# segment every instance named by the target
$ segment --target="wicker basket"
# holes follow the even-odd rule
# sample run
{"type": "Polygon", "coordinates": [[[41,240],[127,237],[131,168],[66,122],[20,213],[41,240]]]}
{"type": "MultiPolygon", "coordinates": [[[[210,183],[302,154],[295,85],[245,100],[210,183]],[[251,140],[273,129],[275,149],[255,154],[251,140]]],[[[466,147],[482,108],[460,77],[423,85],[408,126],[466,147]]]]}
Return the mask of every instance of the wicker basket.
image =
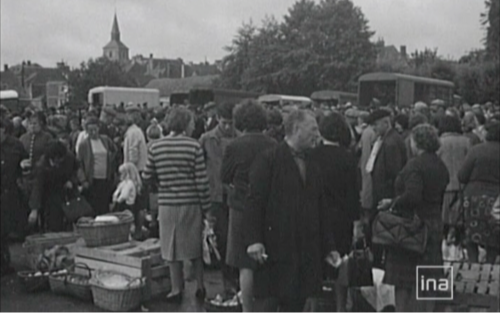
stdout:
{"type": "Polygon", "coordinates": [[[68,272],[64,274],[57,274],[49,276],[49,280],[50,288],[54,293],[59,294],[73,296],[82,300],[91,302],[93,299],[90,283],[89,281],[91,277],[91,270],[86,264],[80,263],[76,263],[74,268],[78,267],[88,271],[88,275],[79,274],[72,272],[68,272]],[[83,283],[77,283],[73,280],[74,278],[79,279],[83,281],[83,283]]]}
{"type": "Polygon", "coordinates": [[[36,273],[36,271],[19,271],[17,275],[21,285],[26,292],[34,292],[45,291],[50,289],[49,280],[49,275],[33,276],[29,276],[36,273]]]}
{"type": "MultiPolygon", "coordinates": [[[[128,286],[124,288],[107,288],[103,286],[97,281],[95,279],[91,280],[91,287],[94,304],[99,308],[115,312],[120,311],[129,311],[133,309],[139,308],[143,300],[144,281],[140,278],[131,279],[128,286]],[[139,280],[140,284],[132,287],[131,284],[139,280]]],[[[122,274],[119,275],[128,276],[122,274]]]]}
{"type": "Polygon", "coordinates": [[[227,306],[217,305],[213,303],[208,300],[205,300],[204,307],[207,313],[208,312],[241,312],[243,311],[241,303],[235,306],[227,306]]]}
{"type": "Polygon", "coordinates": [[[40,255],[43,254],[46,249],[49,249],[56,245],[66,245],[74,243],[81,237],[79,234],[70,232],[64,233],[48,233],[36,235],[28,236],[23,246],[26,264],[30,269],[34,270],[38,270],[37,265],[38,267],[39,259],[40,255]]]}
{"type": "Polygon", "coordinates": [[[95,247],[113,245],[123,243],[129,241],[130,231],[131,226],[133,222],[133,218],[128,218],[123,220],[118,223],[112,224],[90,225],[84,225],[86,224],[78,225],[77,223],[76,227],[77,231],[81,234],[85,241],[87,247],[95,247]]]}

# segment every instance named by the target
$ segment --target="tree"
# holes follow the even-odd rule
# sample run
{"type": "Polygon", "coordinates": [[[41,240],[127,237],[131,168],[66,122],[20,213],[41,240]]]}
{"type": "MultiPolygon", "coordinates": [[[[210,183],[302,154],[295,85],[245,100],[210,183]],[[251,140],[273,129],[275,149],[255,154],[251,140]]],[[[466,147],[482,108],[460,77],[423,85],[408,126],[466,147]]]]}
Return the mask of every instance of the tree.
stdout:
{"type": "Polygon", "coordinates": [[[87,99],[88,91],[92,88],[99,86],[135,87],[138,85],[130,75],[123,69],[122,65],[118,62],[111,61],[102,57],[97,59],[91,59],[86,62],[82,62],[79,68],[75,68],[70,71],[68,75],[68,83],[70,91],[70,103],[78,104],[87,99]]]}
{"type": "Polygon", "coordinates": [[[244,32],[240,29],[226,59],[226,67],[222,70],[226,86],[237,86],[247,90],[309,96],[314,90],[325,89],[347,90],[358,76],[372,68],[376,57],[376,48],[369,40],[373,34],[368,27],[368,23],[359,8],[354,6],[350,0],[324,0],[318,3],[311,0],[300,0],[290,8],[282,23],[278,23],[274,18],[266,18],[260,28],[244,32]],[[247,68],[242,69],[238,64],[245,64],[247,68]]]}
{"type": "Polygon", "coordinates": [[[482,14],[481,15],[482,22],[483,26],[486,26],[485,46],[486,50],[486,55],[488,59],[498,62],[499,58],[500,48],[500,0],[486,0],[485,4],[487,12],[482,14]]]}

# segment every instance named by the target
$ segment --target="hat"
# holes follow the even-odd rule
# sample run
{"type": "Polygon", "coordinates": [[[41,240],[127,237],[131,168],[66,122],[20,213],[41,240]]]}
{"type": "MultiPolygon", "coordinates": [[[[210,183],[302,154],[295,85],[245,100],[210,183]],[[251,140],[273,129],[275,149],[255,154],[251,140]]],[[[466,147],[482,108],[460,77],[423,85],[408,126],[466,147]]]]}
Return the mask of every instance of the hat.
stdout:
{"type": "Polygon", "coordinates": [[[379,120],[390,116],[392,114],[387,110],[382,109],[378,109],[374,111],[373,111],[368,118],[367,121],[369,124],[373,124],[375,122],[379,120]]]}
{"type": "Polygon", "coordinates": [[[117,114],[116,110],[111,107],[104,107],[102,110],[102,112],[106,113],[108,115],[112,116],[116,116],[117,114]]]}
{"type": "Polygon", "coordinates": [[[418,110],[421,109],[427,109],[428,107],[426,103],[419,101],[420,102],[416,102],[414,106],[414,109],[418,110]]]}
{"type": "Polygon", "coordinates": [[[125,107],[125,111],[128,112],[140,111],[139,107],[132,102],[129,102],[125,107]]]}
{"type": "Polygon", "coordinates": [[[208,103],[204,105],[203,110],[206,111],[207,111],[216,107],[216,106],[215,102],[208,102],[208,103]]]}
{"type": "Polygon", "coordinates": [[[350,108],[345,111],[345,116],[348,118],[357,118],[359,115],[359,111],[353,108],[350,108]]]}

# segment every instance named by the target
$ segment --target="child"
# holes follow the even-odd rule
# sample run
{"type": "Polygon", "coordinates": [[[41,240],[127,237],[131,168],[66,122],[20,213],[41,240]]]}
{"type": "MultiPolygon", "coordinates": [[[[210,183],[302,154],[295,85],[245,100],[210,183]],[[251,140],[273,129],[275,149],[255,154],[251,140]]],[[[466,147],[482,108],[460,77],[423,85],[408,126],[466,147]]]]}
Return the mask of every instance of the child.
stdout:
{"type": "Polygon", "coordinates": [[[113,202],[115,205],[115,210],[121,211],[128,210],[132,211],[136,216],[135,203],[136,197],[142,186],[142,182],[138,171],[134,164],[130,163],[123,163],[119,168],[120,178],[120,182],[116,190],[113,195],[113,202]]]}

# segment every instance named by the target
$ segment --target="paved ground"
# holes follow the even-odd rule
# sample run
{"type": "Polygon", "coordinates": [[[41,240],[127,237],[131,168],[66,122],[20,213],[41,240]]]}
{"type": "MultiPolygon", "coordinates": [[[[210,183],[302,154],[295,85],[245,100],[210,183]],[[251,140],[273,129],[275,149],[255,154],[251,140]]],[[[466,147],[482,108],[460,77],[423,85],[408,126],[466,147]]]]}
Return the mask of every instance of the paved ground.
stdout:
{"type": "MultiPolygon", "coordinates": [[[[96,312],[103,311],[92,304],[68,297],[53,294],[49,291],[38,293],[27,293],[22,290],[22,287],[17,280],[16,274],[12,274],[1,279],[0,286],[0,311],[14,311],[35,312],[39,311],[60,312],[72,312],[85,311],[96,312]]],[[[164,296],[159,297],[146,304],[145,307],[152,312],[175,312],[177,311],[190,312],[204,311],[203,304],[197,302],[194,295],[196,287],[195,282],[187,282],[183,302],[180,306],[167,303],[163,300],[164,296]]],[[[219,272],[215,271],[210,271],[205,273],[207,293],[209,298],[213,297],[222,291],[222,286],[219,272]]],[[[16,244],[11,249],[12,253],[13,265],[17,270],[24,270],[22,251],[20,244],[16,244]]]]}

